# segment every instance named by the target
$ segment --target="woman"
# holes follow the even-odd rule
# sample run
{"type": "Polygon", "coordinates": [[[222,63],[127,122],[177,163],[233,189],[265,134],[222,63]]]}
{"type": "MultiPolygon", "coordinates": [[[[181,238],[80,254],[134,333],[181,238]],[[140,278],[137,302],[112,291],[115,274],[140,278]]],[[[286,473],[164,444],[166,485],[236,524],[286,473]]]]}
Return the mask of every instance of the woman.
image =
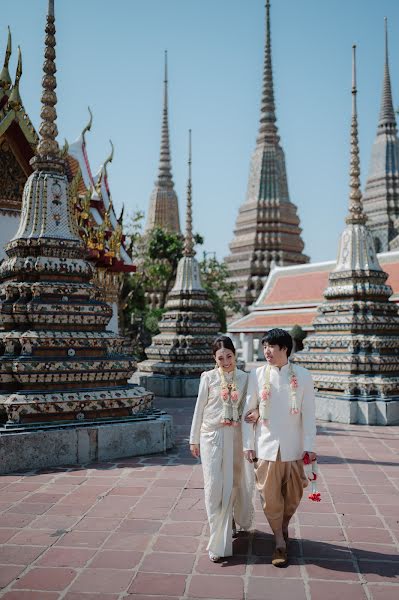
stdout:
{"type": "Polygon", "coordinates": [[[230,338],[226,336],[219,336],[213,344],[213,353],[217,366],[212,370],[202,373],[196,405],[193,418],[190,436],[190,449],[193,456],[198,458],[201,454],[204,479],[205,502],[210,530],[210,539],[207,547],[210,560],[217,562],[221,557],[232,556],[232,536],[235,531],[235,523],[243,530],[250,529],[253,513],[252,499],[253,489],[253,471],[248,463],[244,461],[241,428],[241,416],[247,388],[247,374],[236,368],[235,348],[230,338]]]}

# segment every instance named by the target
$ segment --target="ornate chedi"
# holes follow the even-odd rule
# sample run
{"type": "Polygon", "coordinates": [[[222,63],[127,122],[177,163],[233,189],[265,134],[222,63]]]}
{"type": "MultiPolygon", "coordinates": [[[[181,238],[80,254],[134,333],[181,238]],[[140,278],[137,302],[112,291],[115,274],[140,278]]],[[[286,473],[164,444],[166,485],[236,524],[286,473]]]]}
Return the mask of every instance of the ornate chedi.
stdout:
{"type": "Polygon", "coordinates": [[[153,338],[151,346],[146,351],[148,359],[137,365],[142,374],[150,373],[152,377],[144,377],[145,385],[160,395],[175,396],[196,395],[201,372],[214,366],[211,347],[219,326],[206,292],[201,283],[200,270],[195,254],[192,227],[192,192],[191,169],[191,131],[190,134],[189,173],[187,192],[187,206],[184,254],[178,265],[175,284],[169,294],[165,306],[166,310],[159,325],[160,333],[153,338]]]}
{"type": "Polygon", "coordinates": [[[156,227],[160,227],[171,232],[180,233],[180,227],[178,203],[178,199],[174,187],[171,169],[171,160],[168,117],[168,85],[167,62],[167,53],[165,50],[164,102],[163,105],[163,113],[161,139],[160,157],[158,175],[151,195],[146,225],[146,231],[150,230],[156,227]]]}
{"type": "Polygon", "coordinates": [[[364,210],[369,219],[368,226],[373,236],[377,252],[382,252],[399,248],[399,143],[396,120],[393,105],[389,67],[387,21],[385,18],[385,60],[382,93],[381,106],[376,138],[373,145],[368,178],[363,199],[364,210]]]}
{"type": "Polygon", "coordinates": [[[3,421],[7,418],[10,426],[19,425],[128,416],[151,408],[152,394],[136,386],[131,386],[126,383],[134,369],[133,359],[121,353],[122,339],[106,329],[112,311],[103,299],[100,290],[91,281],[93,268],[85,258],[85,248],[77,228],[68,181],[65,171],[66,164],[60,153],[57,138],[54,0],[49,0],[46,33],[40,135],[36,155],[32,161],[33,172],[25,183],[19,229],[6,246],[7,256],[0,266],[0,413],[3,421]]]}
{"type": "Polygon", "coordinates": [[[298,264],[308,262],[309,258],[303,254],[304,244],[301,238],[301,230],[296,206],[290,201],[288,187],[284,152],[280,144],[276,121],[272,69],[270,23],[270,0],[266,2],[266,38],[264,64],[263,89],[259,134],[257,140],[256,148],[252,157],[246,200],[240,208],[233,240],[230,245],[230,254],[226,259],[231,275],[231,281],[237,285],[237,299],[243,306],[252,304],[257,298],[266,280],[272,264],[281,265],[298,264]]]}
{"type": "Polygon", "coordinates": [[[318,416],[330,420],[356,423],[379,423],[383,424],[399,422],[399,318],[398,307],[388,300],[393,290],[386,283],[388,275],[382,270],[377,258],[371,231],[366,225],[367,218],[363,210],[361,194],[357,120],[355,47],[353,47],[353,68],[351,142],[350,191],[349,211],[340,241],[336,266],[330,274],[328,286],[314,322],[314,334],[304,340],[305,349],[294,356],[295,362],[311,370],[317,392],[318,416]]]}

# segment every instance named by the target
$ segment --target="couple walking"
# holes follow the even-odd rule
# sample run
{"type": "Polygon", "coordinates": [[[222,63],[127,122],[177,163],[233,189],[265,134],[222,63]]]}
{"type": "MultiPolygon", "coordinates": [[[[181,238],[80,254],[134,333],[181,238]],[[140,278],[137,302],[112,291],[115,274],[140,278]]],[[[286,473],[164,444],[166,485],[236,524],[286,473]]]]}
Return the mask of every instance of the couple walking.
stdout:
{"type": "Polygon", "coordinates": [[[220,336],[215,340],[212,351],[217,365],[213,370],[202,373],[190,436],[190,450],[195,458],[201,456],[204,479],[205,502],[210,531],[208,548],[210,560],[215,562],[224,557],[232,555],[232,540],[237,527],[242,530],[250,529],[253,516],[252,496],[254,479],[261,496],[263,510],[276,539],[272,562],[275,566],[286,566],[287,560],[288,525],[298,506],[307,483],[303,465],[303,458],[307,452],[311,461],[316,459],[314,448],[316,432],[313,381],[308,371],[289,362],[293,342],[289,333],[281,329],[272,329],[261,338],[266,364],[248,374],[236,368],[235,349],[230,337],[220,336]]]}

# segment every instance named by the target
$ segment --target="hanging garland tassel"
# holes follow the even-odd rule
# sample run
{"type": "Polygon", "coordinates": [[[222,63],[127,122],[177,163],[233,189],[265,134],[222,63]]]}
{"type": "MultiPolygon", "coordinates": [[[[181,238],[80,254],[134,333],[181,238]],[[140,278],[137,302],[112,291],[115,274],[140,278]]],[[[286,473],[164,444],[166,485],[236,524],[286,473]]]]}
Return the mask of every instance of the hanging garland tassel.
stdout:
{"type": "Polygon", "coordinates": [[[235,427],[239,426],[240,422],[240,418],[238,408],[239,395],[236,382],[236,368],[234,369],[233,376],[233,380],[231,384],[227,383],[223,369],[219,366],[218,369],[221,380],[221,397],[223,404],[222,424],[235,427]]]}
{"type": "MultiPolygon", "coordinates": [[[[261,400],[259,404],[259,416],[261,423],[267,426],[269,423],[270,403],[271,391],[270,377],[271,369],[270,365],[267,365],[266,370],[265,381],[261,393],[261,400]]],[[[297,400],[297,396],[298,380],[293,368],[292,362],[288,363],[290,386],[291,403],[290,414],[298,414],[299,410],[297,400]]]]}
{"type": "Polygon", "coordinates": [[[321,497],[320,492],[318,492],[316,483],[318,474],[318,467],[316,459],[311,461],[308,453],[305,453],[304,458],[303,457],[305,475],[311,484],[311,492],[308,496],[309,499],[316,502],[321,502],[321,497]]]}

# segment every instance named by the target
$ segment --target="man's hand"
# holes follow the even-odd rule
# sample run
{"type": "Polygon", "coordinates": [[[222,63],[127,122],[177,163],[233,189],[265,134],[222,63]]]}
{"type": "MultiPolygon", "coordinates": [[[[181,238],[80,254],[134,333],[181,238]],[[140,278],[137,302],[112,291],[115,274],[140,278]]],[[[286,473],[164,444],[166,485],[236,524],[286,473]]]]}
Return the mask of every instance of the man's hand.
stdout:
{"type": "Polygon", "coordinates": [[[245,450],[244,452],[244,456],[247,461],[251,463],[253,463],[254,462],[256,458],[256,454],[254,450],[245,450]]]}
{"type": "Polygon", "coordinates": [[[191,453],[194,458],[199,458],[200,454],[200,445],[198,444],[190,444],[190,449],[191,453]]]}
{"type": "Polygon", "coordinates": [[[304,451],[302,458],[303,459],[306,453],[309,455],[309,458],[311,462],[315,461],[317,458],[317,457],[316,453],[309,451],[304,451]]]}
{"type": "Polygon", "coordinates": [[[246,423],[250,423],[255,424],[257,421],[259,417],[259,412],[257,408],[253,409],[252,409],[247,412],[244,419],[246,423]]]}

